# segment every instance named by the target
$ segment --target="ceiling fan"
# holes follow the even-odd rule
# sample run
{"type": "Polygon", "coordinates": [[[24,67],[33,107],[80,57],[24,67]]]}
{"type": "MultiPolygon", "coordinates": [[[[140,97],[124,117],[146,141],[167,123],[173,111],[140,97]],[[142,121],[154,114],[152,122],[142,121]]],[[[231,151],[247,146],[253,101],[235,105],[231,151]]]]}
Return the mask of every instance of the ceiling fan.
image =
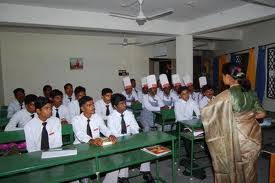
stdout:
{"type": "Polygon", "coordinates": [[[275,8],[275,1],[273,0],[241,0],[249,3],[251,3],[256,4],[269,7],[275,8]]]}
{"type": "Polygon", "coordinates": [[[136,0],[136,2],[135,3],[131,3],[131,5],[138,3],[139,5],[139,11],[138,15],[123,14],[121,13],[111,12],[110,15],[111,16],[127,19],[134,20],[139,24],[137,25],[144,25],[145,22],[149,21],[172,14],[174,11],[174,9],[167,9],[160,12],[152,15],[150,16],[146,16],[144,15],[142,7],[144,0],[136,0]]]}
{"type": "Polygon", "coordinates": [[[125,37],[125,34],[123,34],[123,38],[122,42],[118,43],[109,43],[109,45],[118,45],[125,46],[134,45],[138,45],[142,43],[138,42],[128,42],[128,38],[125,37]]]}

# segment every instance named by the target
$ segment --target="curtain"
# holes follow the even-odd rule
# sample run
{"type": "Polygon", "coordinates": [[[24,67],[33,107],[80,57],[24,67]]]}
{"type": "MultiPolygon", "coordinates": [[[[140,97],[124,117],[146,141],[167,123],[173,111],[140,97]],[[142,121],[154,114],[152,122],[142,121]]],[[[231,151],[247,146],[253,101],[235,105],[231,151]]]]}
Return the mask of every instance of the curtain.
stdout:
{"type": "Polygon", "coordinates": [[[247,70],[247,77],[250,81],[251,83],[251,87],[254,91],[255,88],[256,74],[255,54],[255,50],[254,48],[250,48],[249,51],[249,58],[247,70]]]}
{"type": "Polygon", "coordinates": [[[255,88],[259,99],[262,104],[264,96],[265,88],[266,79],[265,77],[266,73],[265,66],[266,68],[265,64],[266,52],[266,47],[264,46],[258,48],[258,56],[256,72],[256,88],[255,88]]]}

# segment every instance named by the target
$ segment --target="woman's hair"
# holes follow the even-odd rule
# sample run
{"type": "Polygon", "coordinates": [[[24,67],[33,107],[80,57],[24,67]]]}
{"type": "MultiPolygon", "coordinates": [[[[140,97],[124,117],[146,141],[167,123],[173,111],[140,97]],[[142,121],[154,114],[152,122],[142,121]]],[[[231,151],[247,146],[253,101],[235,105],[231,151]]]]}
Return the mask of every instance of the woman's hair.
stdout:
{"type": "Polygon", "coordinates": [[[242,67],[234,63],[225,63],[222,68],[222,72],[225,76],[226,74],[230,75],[233,79],[237,80],[240,85],[243,92],[246,92],[250,90],[251,89],[251,85],[249,80],[246,78],[246,74],[244,72],[242,67]]]}

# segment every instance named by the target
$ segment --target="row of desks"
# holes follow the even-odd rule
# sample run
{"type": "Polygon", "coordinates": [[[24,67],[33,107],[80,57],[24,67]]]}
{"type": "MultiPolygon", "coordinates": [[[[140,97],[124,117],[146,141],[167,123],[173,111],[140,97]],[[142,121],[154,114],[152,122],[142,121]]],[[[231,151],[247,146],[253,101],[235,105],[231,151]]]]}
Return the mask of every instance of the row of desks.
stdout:
{"type": "Polygon", "coordinates": [[[172,156],[172,182],[175,182],[175,144],[174,142],[176,138],[174,136],[161,132],[155,131],[157,132],[140,133],[135,135],[122,137],[119,138],[117,143],[110,146],[100,147],[87,144],[79,144],[74,146],[77,150],[77,155],[71,156],[48,159],[41,159],[41,152],[28,153],[17,155],[13,155],[6,157],[0,157],[0,182],[12,182],[20,180],[28,180],[25,182],[37,182],[37,178],[39,178],[39,182],[59,182],[75,180],[84,177],[93,175],[97,175],[97,181],[99,182],[101,173],[110,171],[121,168],[139,164],[144,162],[156,160],[161,158],[144,152],[140,150],[141,148],[164,143],[171,143],[172,151],[168,155],[172,156]]]}

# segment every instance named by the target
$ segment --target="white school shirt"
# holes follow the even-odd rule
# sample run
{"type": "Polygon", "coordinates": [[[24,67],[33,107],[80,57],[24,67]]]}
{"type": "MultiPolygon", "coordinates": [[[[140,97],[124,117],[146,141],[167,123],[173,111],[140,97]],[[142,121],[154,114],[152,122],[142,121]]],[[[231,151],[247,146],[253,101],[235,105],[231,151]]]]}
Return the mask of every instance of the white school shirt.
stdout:
{"type": "Polygon", "coordinates": [[[170,107],[174,106],[174,105],[177,100],[175,97],[174,99],[174,97],[171,93],[171,91],[169,95],[170,96],[165,95],[163,91],[161,95],[159,95],[159,96],[163,102],[165,106],[166,105],[170,107]]]}
{"type": "Polygon", "coordinates": [[[54,106],[52,108],[52,116],[55,117],[56,117],[56,113],[57,111],[55,110],[58,109],[59,117],[60,120],[64,119],[69,123],[71,122],[70,117],[68,106],[67,108],[66,106],[62,104],[63,105],[61,105],[57,108],[54,106]]]}
{"type": "Polygon", "coordinates": [[[144,109],[145,107],[148,111],[155,112],[160,111],[160,108],[164,106],[164,104],[160,97],[157,95],[156,95],[153,97],[148,94],[143,97],[143,101],[144,109]]]}
{"type": "Polygon", "coordinates": [[[72,94],[71,98],[72,98],[70,102],[70,100],[67,94],[66,93],[63,97],[63,105],[67,106],[68,107],[70,103],[75,100],[75,98],[72,94]]]}
{"type": "Polygon", "coordinates": [[[69,116],[70,114],[69,118],[70,116],[70,121],[76,116],[80,114],[80,109],[78,100],[75,100],[71,102],[68,107],[69,111],[69,116]]]}
{"type": "Polygon", "coordinates": [[[108,118],[107,125],[113,135],[117,137],[124,136],[128,135],[135,134],[139,133],[139,127],[137,122],[132,112],[127,110],[126,110],[123,112],[125,124],[126,124],[127,132],[126,134],[122,134],[121,131],[121,119],[122,121],[121,113],[117,112],[117,110],[114,110],[112,114],[108,116],[108,118]]]}
{"type": "Polygon", "coordinates": [[[201,98],[203,98],[203,94],[202,96],[201,92],[193,92],[190,96],[199,106],[199,100],[200,102],[201,98]]]}
{"type": "Polygon", "coordinates": [[[103,120],[107,120],[106,112],[107,108],[106,105],[110,105],[109,106],[110,115],[113,111],[113,108],[111,103],[107,104],[102,100],[104,99],[99,99],[101,100],[96,101],[95,106],[95,112],[102,117],[103,120]]]}
{"type": "Polygon", "coordinates": [[[32,115],[34,115],[37,113],[31,113],[26,110],[28,109],[23,109],[15,113],[9,121],[9,122],[5,128],[5,131],[10,131],[23,130],[24,126],[32,119],[32,115]]]}
{"type": "Polygon", "coordinates": [[[179,100],[180,96],[179,95],[175,90],[171,90],[170,95],[172,96],[175,101],[175,102],[179,100]]]}
{"type": "MultiPolygon", "coordinates": [[[[85,117],[83,113],[79,114],[81,115],[75,116],[72,120],[73,130],[75,135],[75,139],[74,144],[84,143],[88,143],[91,138],[88,134],[87,136],[87,123],[88,118],[85,117]]],[[[100,131],[104,136],[109,137],[111,134],[110,130],[107,128],[102,118],[97,114],[93,114],[90,119],[89,125],[91,129],[93,139],[100,137],[100,131]]]]}
{"type": "MultiPolygon", "coordinates": [[[[43,127],[42,122],[38,117],[39,116],[36,116],[26,124],[24,128],[26,143],[27,148],[28,152],[40,151],[41,149],[41,139],[42,131],[43,127]]],[[[59,119],[55,117],[51,117],[46,120],[47,124],[46,127],[48,134],[49,146],[50,148],[54,148],[61,147],[62,145],[62,139],[61,124],[59,119]]]]}
{"type": "MultiPolygon", "coordinates": [[[[16,113],[16,112],[21,110],[21,107],[18,101],[19,100],[13,100],[13,101],[9,103],[8,108],[8,112],[7,117],[10,118],[16,113]]],[[[25,106],[23,101],[22,109],[26,108],[25,107],[25,106]]]]}
{"type": "Polygon", "coordinates": [[[209,97],[204,96],[199,102],[199,105],[200,109],[204,108],[209,102],[215,98],[213,95],[212,99],[207,98],[209,97]]]}
{"type": "Polygon", "coordinates": [[[193,110],[198,118],[200,116],[200,112],[198,104],[192,99],[190,97],[188,101],[184,101],[183,99],[179,99],[176,103],[175,106],[175,110],[174,108],[177,122],[178,121],[187,120],[191,120],[193,117],[193,110]]]}
{"type": "Polygon", "coordinates": [[[136,92],[133,90],[131,94],[129,95],[125,93],[127,92],[123,91],[122,93],[126,98],[126,105],[129,107],[131,107],[132,102],[133,98],[135,101],[139,101],[139,99],[136,92]]]}

